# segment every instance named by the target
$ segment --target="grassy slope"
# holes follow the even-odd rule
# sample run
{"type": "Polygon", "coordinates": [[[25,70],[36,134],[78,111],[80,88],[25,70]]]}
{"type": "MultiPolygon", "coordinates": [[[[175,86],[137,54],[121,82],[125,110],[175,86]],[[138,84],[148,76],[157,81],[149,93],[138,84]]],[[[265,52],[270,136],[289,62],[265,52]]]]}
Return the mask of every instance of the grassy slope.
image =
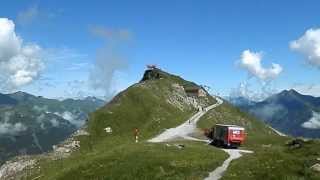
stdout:
{"type": "Polygon", "coordinates": [[[292,180],[313,180],[320,179],[320,174],[310,169],[312,165],[320,162],[315,159],[320,157],[320,143],[315,141],[307,143],[301,148],[297,149],[291,149],[284,145],[284,143],[278,144],[274,144],[270,147],[266,147],[256,148],[254,156],[250,155],[246,155],[238,160],[231,163],[231,165],[228,170],[223,179],[227,180],[240,179],[246,179],[251,180],[260,179],[272,179],[277,180],[281,179],[292,180]]]}
{"type": "Polygon", "coordinates": [[[225,124],[233,124],[242,126],[246,128],[247,137],[245,142],[244,147],[254,149],[261,146],[261,144],[273,143],[277,143],[282,142],[285,138],[280,137],[269,128],[261,121],[258,120],[246,113],[224,101],[222,105],[214,109],[208,113],[200,119],[198,126],[204,128],[212,127],[216,124],[220,123],[225,124]]]}
{"type": "Polygon", "coordinates": [[[212,147],[206,146],[200,143],[184,143],[187,147],[181,150],[174,146],[167,147],[166,145],[162,144],[141,143],[137,144],[133,143],[128,143],[120,145],[116,147],[110,147],[102,152],[94,153],[87,153],[81,156],[74,156],[66,161],[57,162],[50,164],[46,164],[42,170],[44,175],[46,173],[46,179],[201,179],[207,175],[207,172],[220,165],[226,156],[223,152],[213,149],[212,147]]]}
{"type": "MultiPolygon", "coordinates": [[[[195,109],[191,109],[183,112],[165,101],[166,95],[172,91],[171,86],[172,82],[183,84],[188,83],[176,77],[172,77],[136,85],[118,95],[111,103],[94,113],[90,119],[88,129],[92,135],[80,137],[82,147],[69,158],[63,160],[53,161],[45,159],[41,161],[41,173],[34,173],[32,177],[44,175],[41,179],[202,179],[223,162],[227,156],[224,152],[214,147],[207,146],[202,143],[192,142],[175,142],[187,145],[183,150],[173,146],[168,147],[164,144],[154,144],[144,141],[162,132],[166,128],[177,126],[194,113],[195,109]],[[133,144],[133,128],[140,128],[142,142],[133,144]],[[106,135],[102,129],[110,125],[115,132],[111,135],[106,135]]],[[[255,150],[255,154],[249,154],[233,162],[223,178],[226,179],[276,179],[288,177],[300,177],[304,176],[312,178],[317,176],[306,168],[312,163],[320,151],[312,143],[299,150],[288,150],[284,144],[289,138],[279,137],[270,129],[266,125],[227,103],[224,104],[211,111],[200,120],[199,124],[200,128],[208,128],[217,123],[239,124],[246,127],[249,135],[243,149],[255,150]],[[262,147],[271,143],[271,147],[262,147]]],[[[212,98],[210,103],[215,103],[212,98]]]]}
{"type": "Polygon", "coordinates": [[[248,134],[247,140],[242,148],[245,149],[253,150],[255,154],[246,154],[242,157],[232,162],[229,168],[222,178],[226,180],[250,179],[254,180],[259,179],[273,179],[277,180],[282,179],[320,179],[320,174],[312,171],[310,167],[317,162],[316,159],[320,157],[320,142],[315,140],[304,144],[303,148],[297,149],[291,149],[284,144],[291,138],[287,137],[282,137],[278,136],[268,128],[262,122],[257,120],[253,117],[242,112],[237,108],[234,107],[227,103],[224,104],[210,112],[201,119],[198,126],[205,128],[209,126],[209,127],[217,123],[234,124],[240,125],[246,127],[248,134]]]}
{"type": "MultiPolygon", "coordinates": [[[[47,159],[40,160],[41,168],[40,172],[34,171],[32,177],[42,176],[43,179],[134,179],[133,176],[137,179],[201,179],[207,176],[209,171],[220,165],[227,156],[225,153],[213,147],[207,146],[201,143],[193,142],[182,142],[187,146],[181,150],[174,146],[167,147],[166,144],[157,144],[147,143],[146,140],[160,133],[166,128],[174,127],[182,123],[197,110],[190,106],[189,110],[183,111],[173,106],[166,102],[167,97],[172,91],[172,83],[187,84],[189,83],[177,77],[158,79],[134,85],[114,98],[113,101],[104,107],[92,114],[88,126],[88,130],[91,135],[80,137],[81,147],[79,151],[73,153],[71,157],[63,160],[54,161],[47,159]],[[133,142],[133,130],[136,126],[140,129],[141,137],[141,142],[137,144],[133,142]],[[113,130],[113,135],[107,135],[102,129],[110,125],[113,130]]],[[[210,104],[214,103],[214,99],[210,98],[210,104]]]]}

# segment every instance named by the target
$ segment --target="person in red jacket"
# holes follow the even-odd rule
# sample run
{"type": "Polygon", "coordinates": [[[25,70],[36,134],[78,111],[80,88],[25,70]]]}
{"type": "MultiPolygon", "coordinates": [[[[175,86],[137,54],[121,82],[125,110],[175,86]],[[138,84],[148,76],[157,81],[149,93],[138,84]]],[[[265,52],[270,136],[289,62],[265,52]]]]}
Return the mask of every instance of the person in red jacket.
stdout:
{"type": "Polygon", "coordinates": [[[135,142],[138,143],[139,137],[139,129],[137,128],[134,129],[134,134],[135,142]]]}

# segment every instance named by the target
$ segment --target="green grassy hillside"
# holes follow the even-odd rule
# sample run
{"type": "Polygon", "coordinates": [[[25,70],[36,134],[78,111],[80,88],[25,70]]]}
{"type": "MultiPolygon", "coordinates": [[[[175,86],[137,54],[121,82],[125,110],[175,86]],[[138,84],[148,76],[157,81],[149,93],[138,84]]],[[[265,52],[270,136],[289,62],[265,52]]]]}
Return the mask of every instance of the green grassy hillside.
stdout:
{"type": "MultiPolygon", "coordinates": [[[[145,141],[155,136],[168,128],[174,127],[182,123],[198,110],[187,99],[186,93],[181,91],[181,87],[188,86],[198,86],[195,84],[184,80],[176,76],[171,75],[162,71],[157,71],[162,74],[160,79],[145,79],[139,83],[133,85],[126,90],[120,93],[108,104],[91,115],[87,127],[90,136],[85,136],[79,137],[81,144],[80,150],[72,154],[70,158],[54,161],[45,158],[40,160],[41,171],[34,171],[32,177],[44,175],[42,179],[135,179],[167,179],[201,179],[206,176],[208,172],[216,167],[228,156],[223,152],[213,147],[207,146],[202,143],[190,142],[174,142],[166,144],[153,144],[145,141]],[[134,128],[139,128],[140,132],[140,143],[134,143],[133,132],[134,128]],[[105,127],[112,127],[113,134],[107,134],[104,130],[105,127]],[[183,143],[186,148],[180,149],[174,144],[183,143]]],[[[215,103],[215,99],[209,96],[196,99],[197,102],[206,106],[215,103]]]]}
{"type": "Polygon", "coordinates": [[[244,112],[228,103],[228,102],[224,101],[222,105],[216,108],[209,112],[200,119],[198,126],[201,128],[208,128],[212,127],[216,124],[232,124],[242,126],[246,128],[247,138],[246,136],[246,141],[244,145],[245,148],[251,148],[259,147],[263,144],[283,142],[287,139],[279,136],[264,123],[262,121],[258,120],[254,117],[244,112]]]}
{"type": "Polygon", "coordinates": [[[198,126],[205,128],[210,127],[217,123],[232,124],[240,125],[246,127],[247,134],[247,140],[241,148],[246,149],[253,150],[255,154],[246,154],[242,157],[232,162],[229,168],[222,178],[224,180],[235,180],[244,179],[248,180],[265,179],[275,179],[273,180],[284,179],[292,180],[301,179],[320,179],[320,174],[310,169],[311,166],[320,162],[316,159],[320,157],[320,142],[317,140],[311,140],[302,143],[301,147],[292,147],[285,144],[293,140],[289,137],[281,137],[276,134],[261,121],[257,120],[253,117],[241,111],[237,108],[225,102],[224,104],[211,111],[200,120],[198,126]]]}
{"type": "MultiPolygon", "coordinates": [[[[77,137],[81,142],[81,148],[68,158],[54,161],[49,158],[40,158],[38,166],[32,170],[27,179],[38,177],[42,179],[162,179],[202,179],[208,176],[208,173],[220,165],[227,158],[227,154],[215,147],[198,142],[182,141],[155,144],[145,141],[169,128],[177,126],[198,111],[191,102],[196,101],[204,106],[216,103],[215,99],[211,96],[189,100],[181,87],[197,86],[196,84],[186,81],[176,76],[158,70],[151,75],[145,74],[143,80],[120,93],[108,104],[91,115],[87,128],[90,135],[77,137]],[[133,128],[139,128],[141,138],[139,143],[134,143],[133,128]],[[108,134],[104,131],[104,127],[112,127],[113,134],[108,134]],[[183,144],[184,148],[179,148],[176,144],[183,144]]],[[[248,139],[243,148],[260,152],[262,145],[272,143],[278,148],[288,139],[279,137],[264,124],[229,104],[225,103],[209,112],[200,121],[198,125],[201,128],[210,128],[216,123],[236,124],[246,126],[248,133],[248,139]]],[[[231,172],[227,171],[227,176],[231,177],[238,165],[232,162],[231,172]]],[[[244,155],[250,158],[261,153],[257,153],[253,155],[244,155]]],[[[251,161],[258,161],[256,158],[251,161]]]]}
{"type": "Polygon", "coordinates": [[[246,155],[238,160],[231,163],[231,165],[222,180],[230,180],[246,179],[250,180],[261,179],[272,179],[276,180],[280,179],[297,180],[316,180],[320,179],[320,173],[311,169],[312,166],[319,162],[320,152],[320,142],[317,140],[312,140],[303,143],[302,147],[294,147],[286,145],[284,142],[278,143],[273,143],[262,145],[258,148],[255,148],[254,151],[255,155],[253,156],[246,155]]]}

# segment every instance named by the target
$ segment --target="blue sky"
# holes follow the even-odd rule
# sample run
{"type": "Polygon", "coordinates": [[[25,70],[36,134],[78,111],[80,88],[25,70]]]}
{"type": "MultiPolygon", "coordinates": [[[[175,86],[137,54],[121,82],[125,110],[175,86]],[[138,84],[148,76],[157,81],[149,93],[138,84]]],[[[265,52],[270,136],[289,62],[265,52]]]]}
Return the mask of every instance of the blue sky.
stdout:
{"type": "Polygon", "coordinates": [[[280,64],[283,70],[277,77],[267,81],[276,89],[282,89],[295,87],[305,92],[305,86],[313,85],[317,89],[319,82],[319,65],[308,65],[304,56],[290,49],[289,43],[303,36],[308,29],[316,29],[320,27],[320,2],[314,1],[261,1],[190,1],[186,0],[150,1],[54,1],[20,1],[9,0],[1,2],[0,11],[0,17],[14,21],[16,34],[26,42],[37,43],[45,52],[43,56],[45,67],[37,79],[14,90],[22,90],[49,97],[62,97],[73,96],[80,87],[83,94],[100,95],[104,94],[105,88],[96,91],[87,86],[90,70],[95,65],[97,50],[104,50],[112,46],[125,61],[126,67],[115,70],[109,91],[118,91],[141,79],[146,64],[156,64],[163,69],[182,76],[186,79],[211,86],[213,93],[218,93],[226,95],[237,89],[240,83],[249,81],[253,90],[259,92],[265,81],[248,74],[248,70],[237,65],[243,51],[248,49],[252,52],[258,52],[262,54],[262,67],[269,68],[272,63],[280,64]],[[100,38],[91,31],[96,27],[102,27],[107,31],[113,32],[122,31],[129,32],[129,38],[122,40],[117,37],[100,38]],[[31,9],[35,10],[29,17],[25,17],[31,9]],[[26,18],[21,21],[21,15],[26,18]]]}

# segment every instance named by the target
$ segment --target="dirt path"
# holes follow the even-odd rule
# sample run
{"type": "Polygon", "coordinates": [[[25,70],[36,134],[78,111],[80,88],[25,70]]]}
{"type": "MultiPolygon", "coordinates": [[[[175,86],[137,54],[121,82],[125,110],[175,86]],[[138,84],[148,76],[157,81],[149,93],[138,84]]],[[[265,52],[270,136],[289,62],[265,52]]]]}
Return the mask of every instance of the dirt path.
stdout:
{"type": "Polygon", "coordinates": [[[162,133],[155,137],[147,141],[156,143],[161,142],[167,142],[173,139],[182,138],[192,140],[202,141],[206,141],[207,142],[206,140],[202,140],[194,138],[189,136],[191,134],[195,131],[197,127],[197,123],[203,115],[204,115],[209,111],[214,108],[215,108],[223,103],[223,102],[220,98],[216,97],[217,102],[214,104],[205,108],[203,109],[205,110],[200,111],[195,114],[190,118],[182,124],[177,127],[168,129],[162,133]]]}
{"type": "MultiPolygon", "coordinates": [[[[197,141],[199,141],[209,143],[209,140],[203,140],[192,137],[189,135],[191,134],[195,131],[197,127],[197,123],[203,115],[204,115],[209,111],[217,107],[223,103],[223,100],[217,97],[215,97],[217,101],[216,103],[212,105],[205,108],[204,110],[200,111],[194,115],[185,122],[177,127],[168,129],[162,133],[155,137],[147,141],[150,142],[156,143],[163,142],[167,142],[174,139],[181,138],[188,140],[197,141]]],[[[223,174],[227,169],[231,161],[239,158],[243,155],[240,153],[254,153],[251,151],[246,150],[228,149],[221,149],[224,151],[229,154],[229,158],[225,160],[221,166],[217,168],[208,175],[210,176],[204,179],[207,180],[216,180],[221,178],[223,174]]]]}
{"type": "Polygon", "coordinates": [[[229,158],[228,158],[224,161],[222,165],[217,168],[208,175],[210,176],[204,179],[207,180],[217,180],[221,178],[223,174],[227,169],[231,161],[237,159],[241,157],[243,155],[240,153],[253,153],[253,151],[244,150],[232,149],[224,149],[222,150],[229,154],[229,158]]]}

